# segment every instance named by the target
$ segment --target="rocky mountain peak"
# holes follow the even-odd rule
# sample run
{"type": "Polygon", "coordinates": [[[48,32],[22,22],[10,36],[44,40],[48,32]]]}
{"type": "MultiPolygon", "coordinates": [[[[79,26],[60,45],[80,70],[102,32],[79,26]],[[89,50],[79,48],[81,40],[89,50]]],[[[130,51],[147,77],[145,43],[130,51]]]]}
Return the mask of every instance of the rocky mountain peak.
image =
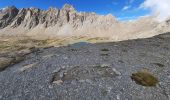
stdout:
{"type": "Polygon", "coordinates": [[[1,9],[1,14],[4,13],[13,13],[14,12],[15,13],[19,11],[15,6],[9,6],[1,9]]]}
{"type": "Polygon", "coordinates": [[[75,9],[72,5],[68,4],[65,4],[62,9],[68,12],[73,11],[75,11],[75,9]]]}
{"type": "Polygon", "coordinates": [[[14,6],[8,7],[3,11],[5,13],[1,13],[0,18],[0,28],[3,28],[9,26],[13,28],[20,26],[21,26],[27,29],[31,29],[39,25],[39,24],[43,24],[45,28],[56,25],[59,27],[61,27],[67,24],[70,24],[73,28],[77,28],[78,26],[82,26],[84,23],[89,24],[97,22],[97,20],[103,21],[104,23],[106,19],[109,23],[109,20],[113,20],[110,22],[114,22],[115,18],[113,15],[108,15],[104,17],[106,18],[100,18],[100,15],[95,14],[97,13],[83,13],[77,12],[73,6],[68,4],[66,4],[60,9],[54,8],[52,7],[47,10],[43,10],[36,8],[32,7],[28,8],[24,8],[19,10],[14,6]]]}
{"type": "MultiPolygon", "coordinates": [[[[80,34],[86,33],[93,34],[91,33],[96,32],[97,29],[100,34],[107,30],[112,30],[115,26],[118,21],[116,19],[112,14],[104,15],[99,15],[95,13],[79,12],[71,5],[67,4],[66,4],[60,9],[52,7],[51,7],[47,10],[43,10],[36,8],[32,7],[28,8],[23,8],[18,10],[17,8],[13,6],[11,7],[6,8],[5,13],[0,13],[0,29],[7,28],[5,27],[12,29],[18,28],[21,29],[21,31],[20,33],[24,33],[22,30],[26,31],[26,32],[30,31],[32,33],[31,31],[34,30],[34,33],[41,33],[46,32],[47,34],[49,30],[51,32],[49,33],[60,34],[75,33],[77,34],[82,33],[80,34]],[[48,30],[46,31],[41,31],[43,30],[48,30]]],[[[110,33],[113,31],[109,31],[110,33]]],[[[12,33],[14,33],[14,32],[13,30],[12,33]]],[[[19,33],[18,32],[15,32],[15,33],[19,33]]]]}
{"type": "Polygon", "coordinates": [[[14,6],[7,6],[7,7],[0,9],[3,11],[11,10],[14,9],[18,9],[14,6]]]}
{"type": "Polygon", "coordinates": [[[11,24],[14,19],[17,15],[19,11],[15,6],[10,6],[8,7],[7,7],[1,10],[0,15],[0,29],[5,27],[11,24]]]}

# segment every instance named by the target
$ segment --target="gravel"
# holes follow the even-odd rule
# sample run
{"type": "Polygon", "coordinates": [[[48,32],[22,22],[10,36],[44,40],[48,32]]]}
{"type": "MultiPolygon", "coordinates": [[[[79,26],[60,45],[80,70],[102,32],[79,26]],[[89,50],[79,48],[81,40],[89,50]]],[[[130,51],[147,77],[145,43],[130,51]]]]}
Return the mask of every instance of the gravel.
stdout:
{"type": "Polygon", "coordinates": [[[131,40],[119,42],[109,43],[98,43],[94,44],[86,43],[78,43],[62,47],[54,47],[50,48],[42,49],[38,52],[33,53],[28,55],[25,60],[19,63],[9,67],[3,71],[0,72],[0,100],[170,100],[170,45],[170,32],[162,35],[156,36],[152,38],[131,40]],[[146,69],[152,73],[158,78],[159,82],[155,87],[147,87],[140,85],[136,84],[131,78],[132,73],[134,73],[146,69]]]}

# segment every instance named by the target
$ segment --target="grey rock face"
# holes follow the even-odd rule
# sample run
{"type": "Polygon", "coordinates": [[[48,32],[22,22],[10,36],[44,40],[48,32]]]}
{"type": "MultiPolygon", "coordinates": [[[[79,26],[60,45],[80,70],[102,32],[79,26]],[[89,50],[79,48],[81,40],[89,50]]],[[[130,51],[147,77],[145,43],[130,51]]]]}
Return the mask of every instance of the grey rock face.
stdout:
{"type": "MultiPolygon", "coordinates": [[[[95,22],[96,19],[101,16],[91,13],[79,13],[75,10],[73,6],[66,4],[65,4],[62,9],[52,8],[47,9],[49,10],[42,10],[35,8],[28,8],[24,9],[24,8],[19,10],[15,7],[14,6],[6,8],[3,12],[1,9],[0,14],[0,28],[3,28],[8,26],[9,25],[13,28],[20,26],[26,27],[26,28],[30,29],[35,27],[39,24],[44,24],[44,27],[54,26],[56,25],[60,27],[68,23],[72,25],[72,26],[76,28],[78,26],[82,25],[85,20],[90,20],[91,23],[95,22]]],[[[110,16],[111,18],[109,19],[112,19],[112,16],[110,16]]]]}
{"type": "Polygon", "coordinates": [[[3,10],[1,10],[0,15],[0,28],[3,28],[11,24],[18,13],[19,10],[15,7],[13,6],[9,7],[8,7],[3,10]]]}

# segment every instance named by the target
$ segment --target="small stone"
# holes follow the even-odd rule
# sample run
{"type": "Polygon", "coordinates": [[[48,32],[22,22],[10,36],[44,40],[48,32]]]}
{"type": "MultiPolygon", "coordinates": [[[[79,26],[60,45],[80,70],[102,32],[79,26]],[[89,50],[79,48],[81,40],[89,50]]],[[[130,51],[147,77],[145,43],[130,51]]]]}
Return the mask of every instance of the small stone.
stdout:
{"type": "Polygon", "coordinates": [[[108,64],[103,64],[102,63],[101,68],[105,68],[111,66],[108,64]]]}
{"type": "Polygon", "coordinates": [[[168,76],[167,76],[170,80],[170,75],[168,76]]]}
{"type": "Polygon", "coordinates": [[[53,85],[54,84],[60,85],[63,84],[63,81],[61,80],[56,80],[58,81],[53,81],[53,85]]]}
{"type": "Polygon", "coordinates": [[[115,74],[120,76],[122,74],[114,68],[112,68],[112,71],[116,73],[115,74]]]}
{"type": "Polygon", "coordinates": [[[51,85],[49,85],[49,89],[52,89],[54,87],[51,85]]]}
{"type": "Polygon", "coordinates": [[[77,82],[74,80],[70,82],[72,83],[70,84],[76,85],[77,82]]]}
{"type": "Polygon", "coordinates": [[[55,73],[56,73],[60,71],[60,68],[59,67],[57,68],[52,72],[55,73]]]}
{"type": "Polygon", "coordinates": [[[107,87],[108,94],[109,92],[110,94],[110,90],[111,91],[113,87],[107,87]]]}
{"type": "Polygon", "coordinates": [[[84,80],[79,80],[79,82],[84,83],[86,81],[84,80]]]}
{"type": "Polygon", "coordinates": [[[86,82],[91,84],[93,82],[89,79],[86,79],[86,82]]]}
{"type": "Polygon", "coordinates": [[[116,98],[118,100],[120,100],[120,95],[118,94],[117,93],[116,98]]]}
{"type": "Polygon", "coordinates": [[[69,58],[67,57],[63,57],[64,60],[67,60],[69,58]]]}

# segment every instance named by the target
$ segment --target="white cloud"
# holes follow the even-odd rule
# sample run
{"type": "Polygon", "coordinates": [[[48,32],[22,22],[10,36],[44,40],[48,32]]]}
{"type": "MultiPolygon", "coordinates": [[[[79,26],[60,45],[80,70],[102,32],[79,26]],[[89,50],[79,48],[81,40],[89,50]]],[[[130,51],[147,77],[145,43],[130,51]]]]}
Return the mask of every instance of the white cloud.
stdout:
{"type": "Polygon", "coordinates": [[[150,9],[151,10],[153,15],[157,15],[159,17],[157,17],[159,21],[162,21],[167,19],[170,15],[170,0],[145,0],[144,3],[143,2],[140,6],[140,8],[150,9]]]}
{"type": "Polygon", "coordinates": [[[122,12],[123,11],[127,10],[131,8],[131,6],[125,6],[122,8],[122,12]]]}
{"type": "Polygon", "coordinates": [[[125,3],[127,4],[122,8],[122,11],[124,11],[129,9],[133,6],[130,5],[136,0],[129,0],[125,3]]]}

